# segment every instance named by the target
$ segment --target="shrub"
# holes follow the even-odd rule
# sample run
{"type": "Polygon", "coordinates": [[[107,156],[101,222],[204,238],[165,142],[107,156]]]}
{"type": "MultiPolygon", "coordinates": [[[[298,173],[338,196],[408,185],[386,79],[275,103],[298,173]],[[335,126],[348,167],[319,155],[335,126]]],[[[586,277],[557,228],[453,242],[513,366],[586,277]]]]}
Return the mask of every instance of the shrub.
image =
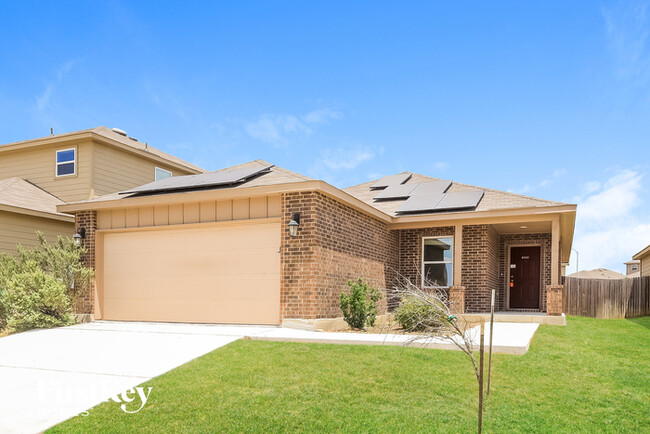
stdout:
{"type": "Polygon", "coordinates": [[[434,301],[413,297],[407,297],[402,300],[398,308],[394,313],[394,317],[396,321],[404,330],[409,332],[414,331],[420,332],[423,331],[434,331],[442,328],[447,325],[448,319],[444,313],[445,311],[437,306],[434,301]]]}
{"type": "Polygon", "coordinates": [[[354,329],[364,329],[367,325],[373,327],[375,322],[377,313],[376,303],[381,299],[381,293],[376,289],[371,287],[361,279],[355,281],[347,281],[350,288],[350,293],[346,295],[344,291],[340,295],[340,307],[343,313],[344,319],[349,326],[354,329]]]}
{"type": "Polygon", "coordinates": [[[37,328],[47,328],[74,324],[75,320],[72,309],[72,304],[63,282],[51,275],[44,273],[35,262],[24,263],[24,270],[10,277],[6,283],[6,287],[3,292],[3,296],[7,309],[7,325],[13,330],[19,332],[37,328]]]}
{"type": "Polygon", "coordinates": [[[31,261],[35,262],[43,272],[52,276],[59,280],[63,283],[70,298],[74,299],[86,289],[92,280],[94,274],[92,269],[83,266],[81,260],[81,255],[85,253],[85,249],[75,245],[73,240],[59,236],[55,243],[49,245],[42,232],[36,232],[39,243],[34,249],[25,249],[21,246],[18,246],[18,264],[25,264],[31,261]]]}
{"type": "Polygon", "coordinates": [[[93,270],[82,266],[81,257],[85,250],[75,245],[72,239],[59,237],[55,243],[49,245],[42,233],[37,232],[38,246],[28,250],[19,245],[17,257],[4,253],[0,255],[0,330],[8,326],[16,331],[23,331],[32,328],[45,328],[71,324],[73,308],[76,299],[90,284],[94,275],[93,270]]]}
{"type": "Polygon", "coordinates": [[[6,299],[6,293],[7,283],[10,277],[15,274],[18,268],[18,264],[15,258],[7,253],[0,253],[0,332],[6,327],[7,323],[8,307],[6,299]]]}

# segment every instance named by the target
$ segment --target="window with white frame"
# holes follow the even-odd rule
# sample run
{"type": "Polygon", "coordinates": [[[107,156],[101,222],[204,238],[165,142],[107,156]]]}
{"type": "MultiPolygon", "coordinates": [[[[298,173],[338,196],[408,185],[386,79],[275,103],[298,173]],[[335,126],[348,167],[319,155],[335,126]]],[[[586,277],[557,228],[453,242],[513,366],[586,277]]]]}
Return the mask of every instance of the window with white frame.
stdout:
{"type": "Polygon", "coordinates": [[[172,172],[158,167],[155,167],[155,181],[156,181],[172,177],[172,172]]]}
{"type": "Polygon", "coordinates": [[[453,285],[453,237],[423,237],[422,264],[422,281],[424,287],[448,287],[453,285]]]}
{"type": "Polygon", "coordinates": [[[56,152],[56,165],[55,172],[57,177],[63,176],[74,175],[76,174],[76,151],[75,147],[70,149],[58,150],[56,152]]]}
{"type": "Polygon", "coordinates": [[[638,265],[631,265],[631,271],[634,272],[638,271],[639,267],[638,269],[638,265]]]}

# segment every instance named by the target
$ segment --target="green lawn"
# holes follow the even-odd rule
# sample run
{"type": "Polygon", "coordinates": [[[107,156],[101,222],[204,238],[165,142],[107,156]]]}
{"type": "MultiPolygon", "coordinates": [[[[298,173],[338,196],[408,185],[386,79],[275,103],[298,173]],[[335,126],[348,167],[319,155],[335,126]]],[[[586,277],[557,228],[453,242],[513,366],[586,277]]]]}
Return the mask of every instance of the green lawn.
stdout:
{"type": "MultiPolygon", "coordinates": [[[[239,340],[144,384],[153,388],[146,406],[137,414],[124,414],[114,402],[105,403],[91,410],[88,417],[78,416],[54,428],[52,432],[112,431],[116,432],[209,431],[295,431],[472,432],[476,424],[476,382],[466,355],[461,352],[394,347],[279,343],[239,340]]],[[[583,431],[650,432],[650,317],[631,320],[601,320],[571,317],[566,327],[541,325],[526,356],[495,355],[491,394],[487,404],[483,427],[486,431],[553,432],[583,431]]]]}

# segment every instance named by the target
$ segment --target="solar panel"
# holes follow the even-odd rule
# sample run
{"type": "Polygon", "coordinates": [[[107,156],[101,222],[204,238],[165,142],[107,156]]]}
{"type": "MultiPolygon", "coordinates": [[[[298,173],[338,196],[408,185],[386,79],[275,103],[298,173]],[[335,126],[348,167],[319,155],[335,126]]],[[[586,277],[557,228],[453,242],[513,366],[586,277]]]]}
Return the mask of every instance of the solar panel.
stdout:
{"type": "Polygon", "coordinates": [[[466,208],[475,208],[483,197],[485,191],[479,190],[472,191],[464,191],[460,192],[446,193],[436,206],[435,210],[463,209],[466,208]]]}
{"type": "Polygon", "coordinates": [[[420,183],[414,190],[410,192],[410,196],[417,195],[425,194],[444,193],[451,185],[451,181],[443,180],[438,181],[433,181],[424,183],[420,183]]]}
{"type": "Polygon", "coordinates": [[[268,173],[273,166],[258,166],[233,170],[229,171],[214,172],[202,174],[172,177],[149,183],[124,192],[119,192],[121,194],[146,193],[161,192],[199,188],[222,186],[235,184],[243,182],[257,175],[264,173],[268,173]]]}
{"type": "Polygon", "coordinates": [[[443,193],[435,193],[431,194],[423,194],[410,196],[396,211],[398,213],[402,213],[421,212],[434,210],[436,206],[442,199],[445,194],[443,193]]]}
{"type": "Polygon", "coordinates": [[[479,190],[470,191],[447,193],[435,193],[412,195],[396,210],[396,213],[410,213],[433,212],[458,209],[467,209],[476,207],[484,195],[484,191],[479,190]]]}
{"type": "Polygon", "coordinates": [[[403,199],[408,198],[412,190],[419,184],[414,183],[412,184],[390,185],[374,197],[374,200],[390,200],[403,199]]]}
{"type": "Polygon", "coordinates": [[[409,173],[385,176],[380,179],[373,184],[370,188],[373,189],[381,189],[386,188],[390,186],[403,184],[409,180],[413,176],[409,173]]]}

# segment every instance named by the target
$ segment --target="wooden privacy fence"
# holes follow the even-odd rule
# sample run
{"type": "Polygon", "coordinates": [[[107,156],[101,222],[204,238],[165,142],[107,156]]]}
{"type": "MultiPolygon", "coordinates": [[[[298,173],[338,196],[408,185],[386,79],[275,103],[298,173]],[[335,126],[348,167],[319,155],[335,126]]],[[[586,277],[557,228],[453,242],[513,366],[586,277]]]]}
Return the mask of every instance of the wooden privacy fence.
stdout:
{"type": "Polygon", "coordinates": [[[650,276],[620,279],[589,279],[564,277],[563,310],[567,315],[573,315],[600,318],[630,318],[650,315],[650,276]]]}

